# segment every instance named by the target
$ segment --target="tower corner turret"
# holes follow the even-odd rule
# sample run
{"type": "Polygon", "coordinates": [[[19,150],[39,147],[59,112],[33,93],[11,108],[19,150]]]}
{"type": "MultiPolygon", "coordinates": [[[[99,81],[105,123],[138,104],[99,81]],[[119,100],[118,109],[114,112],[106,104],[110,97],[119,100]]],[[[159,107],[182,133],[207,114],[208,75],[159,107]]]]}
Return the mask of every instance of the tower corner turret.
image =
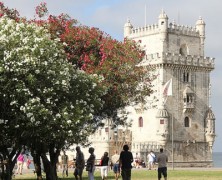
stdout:
{"type": "Polygon", "coordinates": [[[166,146],[168,140],[169,130],[168,123],[169,125],[169,116],[167,111],[164,106],[165,105],[160,105],[158,108],[158,110],[156,116],[157,121],[158,125],[157,136],[158,136],[160,145],[164,147],[166,146]]]}
{"type": "Polygon", "coordinates": [[[161,31],[166,32],[167,32],[168,26],[168,17],[166,13],[162,10],[158,18],[158,26],[161,31]]]}
{"type": "Polygon", "coordinates": [[[199,33],[200,37],[204,37],[205,39],[205,25],[206,25],[204,21],[201,16],[200,16],[196,23],[196,28],[199,33]]]}
{"type": "Polygon", "coordinates": [[[127,21],[124,26],[124,38],[128,37],[132,32],[132,29],[133,27],[129,19],[127,19],[127,21]]]}
{"type": "Polygon", "coordinates": [[[210,148],[212,148],[213,144],[214,143],[216,134],[215,133],[215,117],[211,108],[210,106],[209,109],[207,113],[206,120],[206,130],[205,128],[206,141],[207,141],[210,148]]]}

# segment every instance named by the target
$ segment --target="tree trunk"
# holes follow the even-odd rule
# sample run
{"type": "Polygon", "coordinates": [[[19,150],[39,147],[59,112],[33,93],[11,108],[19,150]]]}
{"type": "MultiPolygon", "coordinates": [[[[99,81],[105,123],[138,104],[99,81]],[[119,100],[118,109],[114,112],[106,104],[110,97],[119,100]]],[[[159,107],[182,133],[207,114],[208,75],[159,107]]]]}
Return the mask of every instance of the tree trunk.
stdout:
{"type": "Polygon", "coordinates": [[[37,176],[37,180],[42,180],[42,176],[41,165],[40,155],[37,153],[33,153],[32,156],[33,156],[33,160],[35,169],[35,172],[37,176]]]}
{"type": "Polygon", "coordinates": [[[1,165],[2,173],[0,179],[5,180],[11,180],[13,175],[13,171],[16,161],[17,158],[20,152],[19,150],[16,154],[16,150],[14,149],[13,149],[10,154],[7,148],[6,148],[2,150],[2,153],[3,157],[2,155],[1,165]]]}
{"type": "Polygon", "coordinates": [[[46,179],[49,180],[58,180],[57,171],[56,165],[57,163],[56,159],[59,157],[55,154],[57,153],[52,153],[54,154],[50,154],[50,162],[48,159],[46,155],[44,154],[41,155],[43,161],[44,169],[45,167],[46,179]]]}
{"type": "Polygon", "coordinates": [[[11,167],[12,163],[11,164],[10,160],[6,159],[8,160],[5,160],[5,168],[6,166],[5,171],[5,176],[4,180],[11,180],[12,178],[12,170],[10,170],[14,168],[13,167],[15,166],[11,167]]]}

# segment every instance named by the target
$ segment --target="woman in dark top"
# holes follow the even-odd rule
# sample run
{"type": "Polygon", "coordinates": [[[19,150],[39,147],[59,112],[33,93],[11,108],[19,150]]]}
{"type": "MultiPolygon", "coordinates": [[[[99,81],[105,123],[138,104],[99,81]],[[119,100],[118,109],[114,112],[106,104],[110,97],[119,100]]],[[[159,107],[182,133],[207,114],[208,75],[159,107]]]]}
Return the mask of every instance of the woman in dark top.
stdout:
{"type": "Polygon", "coordinates": [[[109,161],[108,152],[105,152],[102,158],[101,159],[100,163],[101,167],[101,174],[102,180],[103,180],[107,179],[108,171],[108,167],[109,161]]]}

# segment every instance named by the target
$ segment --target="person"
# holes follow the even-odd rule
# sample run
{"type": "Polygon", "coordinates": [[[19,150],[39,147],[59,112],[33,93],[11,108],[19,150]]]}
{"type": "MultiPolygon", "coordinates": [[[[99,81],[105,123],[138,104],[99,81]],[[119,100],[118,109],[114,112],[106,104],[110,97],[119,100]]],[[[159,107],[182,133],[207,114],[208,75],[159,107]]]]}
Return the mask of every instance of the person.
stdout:
{"type": "Polygon", "coordinates": [[[160,148],[160,152],[157,157],[158,169],[158,180],[160,180],[163,174],[164,180],[167,180],[167,165],[168,159],[167,155],[163,152],[163,148],[160,148]]]}
{"type": "Polygon", "coordinates": [[[150,171],[153,167],[154,169],[154,165],[156,157],[152,150],[151,150],[147,157],[148,159],[148,168],[150,171]]]}
{"type": "Polygon", "coordinates": [[[82,180],[82,176],[83,170],[85,166],[85,162],[84,155],[79,146],[77,146],[76,149],[76,153],[75,168],[74,175],[76,180],[78,180],[78,176],[80,180],[82,180]]]}
{"type": "Polygon", "coordinates": [[[100,163],[101,167],[101,174],[102,180],[103,180],[107,179],[108,173],[108,167],[109,161],[108,152],[105,152],[101,159],[101,165],[100,163]]]}
{"type": "Polygon", "coordinates": [[[25,160],[24,153],[20,153],[17,159],[17,169],[16,174],[20,173],[21,176],[22,174],[22,173],[24,161],[25,160]]]}
{"type": "Polygon", "coordinates": [[[65,151],[63,151],[63,155],[61,156],[62,164],[62,171],[63,169],[62,174],[64,178],[65,175],[65,173],[68,178],[68,156],[67,156],[65,151]]]}
{"type": "Polygon", "coordinates": [[[113,171],[115,174],[115,180],[118,180],[120,171],[119,162],[120,155],[119,155],[117,150],[115,150],[115,154],[111,157],[111,162],[113,165],[113,171]]]}
{"type": "Polygon", "coordinates": [[[140,158],[138,154],[139,153],[136,153],[135,162],[135,167],[138,168],[140,167],[139,161],[140,163],[140,158]]]}
{"type": "Polygon", "coordinates": [[[87,159],[86,170],[87,172],[88,170],[88,179],[90,180],[94,180],[95,163],[95,160],[96,158],[94,154],[94,148],[92,147],[90,147],[88,151],[90,154],[89,158],[87,159]]]}
{"type": "Polygon", "coordinates": [[[27,155],[26,166],[27,164],[27,169],[30,169],[31,159],[30,160],[29,155],[27,155]]]}
{"type": "Polygon", "coordinates": [[[133,162],[133,156],[131,152],[129,151],[129,147],[128,145],[124,145],[123,147],[123,151],[120,154],[120,158],[119,160],[121,172],[122,178],[124,180],[131,180],[131,171],[132,167],[131,163],[133,162]]]}

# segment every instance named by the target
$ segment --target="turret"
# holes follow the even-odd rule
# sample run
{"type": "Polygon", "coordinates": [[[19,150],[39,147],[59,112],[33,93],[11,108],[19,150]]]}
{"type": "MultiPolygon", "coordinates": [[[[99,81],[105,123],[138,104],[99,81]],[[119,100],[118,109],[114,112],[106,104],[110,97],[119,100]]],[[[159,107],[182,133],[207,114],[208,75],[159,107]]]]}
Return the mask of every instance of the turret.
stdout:
{"type": "Polygon", "coordinates": [[[169,130],[168,132],[169,127],[168,126],[168,120],[169,116],[167,111],[164,106],[160,106],[158,109],[158,111],[156,115],[156,117],[158,125],[157,136],[159,137],[159,141],[160,145],[164,147],[164,145],[165,147],[168,140],[169,130]]]}
{"type": "Polygon", "coordinates": [[[204,47],[205,33],[205,25],[206,25],[202,18],[203,17],[199,17],[199,18],[196,23],[196,28],[199,33],[201,46],[201,53],[200,51],[201,54],[199,55],[204,56],[204,47]]]}
{"type": "Polygon", "coordinates": [[[130,22],[130,20],[128,19],[124,26],[124,38],[128,37],[131,33],[132,31],[133,26],[132,25],[130,22]]]}
{"type": "Polygon", "coordinates": [[[167,51],[167,43],[166,45],[167,40],[168,26],[168,17],[164,11],[162,10],[161,14],[159,16],[158,21],[158,25],[160,36],[160,40],[162,41],[163,45],[162,49],[163,51],[167,51]]]}
{"type": "Polygon", "coordinates": [[[206,120],[206,127],[205,131],[206,135],[206,141],[207,141],[210,148],[212,151],[212,147],[215,139],[216,134],[215,133],[215,117],[210,107],[207,113],[206,120]]]}
{"type": "Polygon", "coordinates": [[[167,32],[168,26],[168,17],[164,11],[162,9],[161,15],[160,13],[158,20],[159,18],[158,23],[158,25],[159,29],[163,32],[167,32]]]}

